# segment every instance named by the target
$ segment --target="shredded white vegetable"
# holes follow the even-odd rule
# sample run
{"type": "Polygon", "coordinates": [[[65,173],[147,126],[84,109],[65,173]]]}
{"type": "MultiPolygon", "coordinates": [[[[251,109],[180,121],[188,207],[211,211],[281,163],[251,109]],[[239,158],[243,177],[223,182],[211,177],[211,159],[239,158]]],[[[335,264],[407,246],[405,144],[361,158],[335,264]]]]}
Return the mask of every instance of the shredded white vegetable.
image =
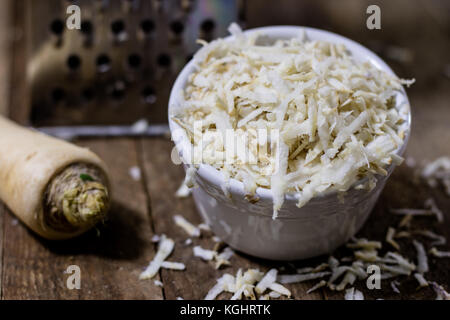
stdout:
{"type": "Polygon", "coordinates": [[[309,289],[308,289],[306,293],[309,294],[325,286],[326,286],[327,282],[324,280],[322,280],[315,285],[309,289]]]}
{"type": "Polygon", "coordinates": [[[191,189],[183,182],[178,189],[175,194],[176,197],[181,198],[185,198],[189,196],[191,192],[191,189]]]}
{"type": "MultiPolygon", "coordinates": [[[[413,220],[413,216],[411,215],[405,215],[400,221],[398,225],[400,229],[401,228],[410,228],[412,220],[413,220]]],[[[398,234],[395,236],[398,237],[398,234]]]]}
{"type": "Polygon", "coordinates": [[[366,239],[362,239],[364,238],[360,239],[354,239],[354,242],[347,243],[346,245],[348,248],[355,249],[361,249],[368,250],[377,249],[381,249],[382,247],[382,243],[378,241],[369,241],[366,239]]]}
{"type": "Polygon", "coordinates": [[[436,300],[450,300],[450,294],[440,285],[435,282],[430,282],[434,291],[435,291],[436,295],[436,300]]]}
{"type": "Polygon", "coordinates": [[[416,240],[413,240],[413,244],[416,249],[417,253],[417,260],[418,262],[417,267],[417,271],[419,274],[423,274],[429,271],[428,260],[423,244],[416,240]]]}
{"type": "Polygon", "coordinates": [[[205,223],[202,223],[198,225],[198,228],[205,231],[211,231],[211,229],[209,225],[205,223]]]}
{"type": "Polygon", "coordinates": [[[281,294],[277,292],[273,291],[272,290],[269,294],[269,297],[275,299],[277,299],[281,297],[281,294]]]}
{"type": "Polygon", "coordinates": [[[278,276],[278,281],[283,284],[298,283],[306,281],[325,277],[326,276],[331,274],[331,273],[327,271],[327,272],[310,273],[304,274],[298,274],[282,275],[278,276]]]}
{"type": "Polygon", "coordinates": [[[421,287],[425,287],[429,285],[428,281],[425,279],[422,273],[415,273],[414,276],[417,281],[418,281],[420,289],[421,287]]]}
{"type": "Polygon", "coordinates": [[[329,264],[327,263],[322,263],[315,267],[306,267],[297,269],[297,273],[301,274],[302,273],[308,273],[312,272],[314,273],[322,271],[328,268],[329,266],[329,264]]]}
{"type": "Polygon", "coordinates": [[[228,274],[224,274],[221,278],[218,279],[216,284],[210,289],[205,298],[205,300],[213,300],[220,294],[225,290],[226,283],[229,275],[230,276],[233,278],[234,281],[234,277],[228,274]]]}
{"type": "Polygon", "coordinates": [[[394,239],[395,233],[396,235],[396,231],[394,228],[390,227],[389,227],[386,235],[386,239],[385,239],[387,243],[391,244],[395,249],[399,251],[400,250],[400,246],[394,239]]]}
{"type": "Polygon", "coordinates": [[[191,193],[191,189],[195,186],[195,175],[196,171],[194,167],[193,166],[189,166],[186,171],[186,175],[184,180],[178,189],[175,194],[177,198],[184,198],[188,197],[191,193]]]}
{"type": "Polygon", "coordinates": [[[194,256],[196,257],[200,257],[202,260],[209,261],[213,260],[216,254],[216,251],[205,249],[199,246],[195,246],[193,249],[194,256]]]}
{"type": "Polygon", "coordinates": [[[159,287],[163,287],[163,283],[162,282],[158,280],[154,280],[154,284],[159,287]]]}
{"type": "Polygon", "coordinates": [[[424,202],[425,207],[429,208],[433,215],[434,214],[439,223],[442,223],[444,220],[444,215],[443,213],[437,205],[434,199],[430,197],[426,199],[425,204],[424,202]]]}
{"type": "Polygon", "coordinates": [[[173,218],[176,225],[182,228],[189,236],[194,237],[200,237],[200,229],[188,221],[183,217],[180,215],[175,215],[173,218]]]}
{"type": "MultiPolygon", "coordinates": [[[[316,266],[298,268],[292,263],[288,263],[289,269],[295,269],[297,273],[289,274],[278,274],[279,270],[284,272],[288,269],[284,266],[271,269],[265,274],[251,269],[244,273],[240,269],[235,277],[226,273],[209,292],[208,297],[215,297],[223,291],[233,293],[232,299],[246,298],[263,300],[276,299],[284,295],[290,298],[291,292],[283,284],[299,283],[324,278],[305,292],[308,294],[320,288],[325,287],[337,291],[344,291],[347,299],[364,299],[364,295],[353,287],[357,281],[364,281],[368,279],[370,272],[368,268],[375,266],[379,267],[381,271],[381,280],[410,276],[415,278],[419,285],[417,289],[431,285],[437,293],[439,299],[450,298],[445,290],[437,284],[427,281],[424,275],[429,271],[428,258],[423,244],[412,237],[416,235],[421,235],[434,241],[430,243],[446,244],[446,238],[427,229],[410,229],[398,232],[390,226],[387,238],[389,242],[400,235],[409,239],[416,249],[417,266],[398,252],[388,252],[380,257],[379,252],[382,247],[382,242],[353,237],[345,246],[353,252],[353,256],[346,256],[340,259],[330,256],[327,261],[316,266]],[[348,286],[352,287],[346,290],[348,286]]],[[[450,252],[437,250],[433,246],[429,252],[433,257],[446,258],[450,257],[450,252]]],[[[389,282],[393,292],[400,294],[399,288],[400,284],[396,279],[389,282]]],[[[210,260],[218,259],[218,251],[212,251],[210,260]]],[[[226,247],[222,253],[226,252],[230,248],[226,247]]]]}
{"type": "Polygon", "coordinates": [[[244,274],[240,268],[236,275],[224,274],[210,290],[206,295],[205,300],[212,300],[214,299],[223,292],[228,292],[233,293],[231,300],[237,300],[242,298],[243,296],[250,299],[256,299],[258,294],[260,300],[266,300],[270,298],[278,298],[282,295],[290,297],[292,292],[280,284],[275,282],[277,275],[277,269],[270,269],[265,275],[257,269],[248,269],[244,274]],[[272,291],[268,294],[263,294],[268,290],[272,291]]]}
{"type": "Polygon", "coordinates": [[[339,291],[341,291],[345,289],[345,288],[348,284],[353,285],[356,280],[356,275],[352,272],[347,272],[341,282],[336,286],[336,290],[339,291]]]}
{"type": "Polygon", "coordinates": [[[352,287],[352,288],[346,290],[345,296],[345,300],[364,300],[364,296],[362,292],[352,287]]]}
{"type": "Polygon", "coordinates": [[[156,243],[158,243],[161,239],[161,237],[160,236],[155,234],[155,235],[152,236],[151,241],[151,242],[156,243]]]}
{"type": "Polygon", "coordinates": [[[315,269],[316,268],[310,267],[305,267],[297,269],[297,273],[301,274],[313,272],[313,270],[314,272],[318,272],[316,271],[314,271],[315,269]]]}
{"type": "Polygon", "coordinates": [[[165,269],[176,270],[184,270],[186,269],[185,264],[179,262],[175,262],[165,261],[161,263],[161,267],[165,269]]]}
{"type": "Polygon", "coordinates": [[[278,283],[274,282],[268,287],[273,291],[280,293],[278,294],[284,295],[288,297],[292,296],[290,290],[278,283]]]}
{"type": "Polygon", "coordinates": [[[261,294],[276,281],[278,272],[277,269],[270,269],[256,286],[255,291],[259,294],[261,294]]]}
{"type": "Polygon", "coordinates": [[[154,258],[150,263],[146,270],[140,274],[139,279],[142,280],[153,278],[158,272],[162,264],[165,260],[172,252],[174,248],[174,242],[172,239],[168,238],[163,234],[160,238],[157,252],[154,258]]]}
{"type": "MultiPolygon", "coordinates": [[[[243,182],[246,193],[254,195],[257,187],[272,189],[274,205],[274,219],[283,205],[285,193],[297,193],[299,208],[316,195],[330,189],[344,191],[350,188],[358,179],[368,176],[372,186],[376,174],[388,174],[383,168],[392,163],[397,164],[402,159],[394,154],[403,142],[405,131],[401,127],[407,116],[405,110],[397,110],[395,97],[401,90],[402,85],[412,83],[387,74],[368,62],[355,61],[344,45],[320,41],[308,41],[303,35],[289,40],[278,40],[271,44],[261,44],[257,35],[245,35],[234,23],[229,30],[235,37],[230,41],[219,39],[205,45],[194,57],[197,67],[195,72],[190,75],[179,111],[171,116],[185,131],[194,147],[194,161],[211,165],[223,173],[225,180],[233,178],[243,182]],[[229,131],[232,130],[233,147],[229,148],[229,131]]],[[[227,186],[222,186],[226,195],[227,186]]]]}
{"type": "Polygon", "coordinates": [[[234,255],[234,251],[229,247],[225,247],[222,252],[219,254],[216,253],[215,258],[216,259],[216,263],[215,267],[216,269],[220,269],[222,265],[229,265],[230,263],[230,258],[234,255]]]}
{"type": "Polygon", "coordinates": [[[134,166],[129,169],[129,173],[131,177],[134,181],[140,181],[141,179],[141,171],[139,167],[135,166],[134,166]]]}
{"type": "Polygon", "coordinates": [[[253,291],[254,284],[262,279],[263,273],[256,269],[248,269],[244,274],[240,268],[235,276],[228,274],[224,274],[210,290],[206,295],[205,300],[213,300],[224,291],[227,292],[233,293],[232,300],[241,299],[243,294],[246,298],[257,299],[253,291]]]}
{"type": "Polygon", "coordinates": [[[444,187],[446,192],[450,197],[450,159],[447,155],[442,157],[438,158],[425,166],[422,172],[422,177],[426,179],[429,185],[433,187],[437,186],[439,181],[444,187]]]}
{"type": "Polygon", "coordinates": [[[392,289],[395,293],[399,294],[401,293],[399,289],[398,288],[399,282],[394,280],[395,281],[391,281],[390,284],[392,289]]]}
{"type": "Polygon", "coordinates": [[[450,258],[450,251],[439,251],[435,247],[431,248],[429,252],[434,256],[440,258],[450,258]]]}

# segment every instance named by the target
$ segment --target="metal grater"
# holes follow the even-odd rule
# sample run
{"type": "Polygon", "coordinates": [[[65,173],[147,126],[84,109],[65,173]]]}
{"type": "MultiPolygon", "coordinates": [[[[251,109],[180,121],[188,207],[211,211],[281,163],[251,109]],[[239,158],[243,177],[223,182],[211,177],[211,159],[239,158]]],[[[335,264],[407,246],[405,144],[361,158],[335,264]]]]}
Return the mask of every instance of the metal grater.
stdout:
{"type": "Polygon", "coordinates": [[[30,123],[34,126],[77,126],[84,125],[97,126],[128,125],[143,117],[151,123],[166,123],[169,92],[178,73],[199,47],[196,43],[197,38],[208,39],[226,35],[229,24],[243,16],[244,4],[238,0],[86,0],[73,1],[52,0],[27,1],[28,16],[27,21],[28,43],[27,78],[31,99],[30,123]],[[66,26],[66,7],[73,3],[81,8],[81,30],[69,30],[66,26]]]}

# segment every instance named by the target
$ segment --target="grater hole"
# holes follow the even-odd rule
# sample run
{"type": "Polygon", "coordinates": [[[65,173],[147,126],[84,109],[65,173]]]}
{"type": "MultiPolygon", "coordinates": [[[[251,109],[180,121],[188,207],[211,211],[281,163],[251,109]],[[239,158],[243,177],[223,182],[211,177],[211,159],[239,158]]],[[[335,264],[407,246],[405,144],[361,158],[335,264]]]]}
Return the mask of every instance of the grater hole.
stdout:
{"type": "Polygon", "coordinates": [[[128,65],[132,68],[136,69],[140,67],[142,62],[141,56],[135,53],[128,55],[128,65]]]}
{"type": "Polygon", "coordinates": [[[125,93],[124,89],[118,88],[114,88],[112,92],[111,97],[115,100],[122,100],[125,94],[125,93]]]}
{"type": "Polygon", "coordinates": [[[51,98],[54,103],[58,103],[64,100],[66,96],[65,90],[59,87],[55,87],[51,92],[51,98]]]}
{"type": "Polygon", "coordinates": [[[177,20],[170,22],[170,28],[172,32],[176,35],[180,35],[184,30],[184,26],[182,22],[178,20],[177,20]]]}
{"type": "Polygon", "coordinates": [[[114,85],[111,92],[111,98],[114,100],[121,100],[124,98],[125,94],[125,83],[122,81],[116,81],[114,84],[114,85]]]}
{"type": "Polygon", "coordinates": [[[81,23],[80,30],[84,35],[88,35],[92,34],[93,30],[93,26],[91,22],[87,20],[81,23]]]}
{"type": "Polygon", "coordinates": [[[163,54],[159,54],[157,58],[157,64],[162,67],[166,67],[170,66],[171,62],[171,56],[165,53],[161,53],[163,54]]]}
{"type": "Polygon", "coordinates": [[[50,30],[53,34],[57,35],[61,35],[63,33],[64,29],[64,25],[63,21],[59,19],[56,19],[52,21],[50,25],[50,30]]]}
{"type": "Polygon", "coordinates": [[[98,56],[96,62],[98,72],[103,73],[109,71],[111,67],[111,61],[108,55],[104,54],[102,54],[98,56]]]}
{"type": "Polygon", "coordinates": [[[82,92],[81,94],[83,99],[88,102],[93,100],[95,96],[95,93],[93,89],[91,88],[85,88],[82,92]]]}
{"type": "Polygon", "coordinates": [[[125,30],[125,25],[123,21],[121,20],[116,20],[111,23],[111,32],[112,30],[113,34],[118,35],[124,32],[125,30]]]}
{"type": "Polygon", "coordinates": [[[205,19],[201,24],[201,26],[200,27],[203,32],[208,33],[213,32],[216,26],[216,25],[213,19],[205,19]]]}
{"type": "Polygon", "coordinates": [[[154,31],[155,27],[155,23],[150,19],[144,19],[141,23],[140,28],[141,26],[141,30],[146,34],[149,34],[154,31]]]}
{"type": "Polygon", "coordinates": [[[73,54],[68,57],[66,62],[69,69],[73,70],[77,70],[80,66],[81,64],[81,60],[79,56],[74,54],[73,54]]]}
{"type": "Polygon", "coordinates": [[[143,101],[148,104],[152,104],[156,102],[156,93],[154,89],[150,86],[146,86],[142,89],[141,93],[143,101]]]}

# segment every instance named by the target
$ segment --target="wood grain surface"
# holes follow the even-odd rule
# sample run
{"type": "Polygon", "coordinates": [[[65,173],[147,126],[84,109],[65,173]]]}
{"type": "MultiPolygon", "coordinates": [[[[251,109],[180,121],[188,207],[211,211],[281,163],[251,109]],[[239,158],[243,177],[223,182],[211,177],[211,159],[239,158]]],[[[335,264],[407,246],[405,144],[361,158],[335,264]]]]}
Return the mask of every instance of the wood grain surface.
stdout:
{"type": "MultiPolygon", "coordinates": [[[[216,271],[212,264],[193,257],[192,248],[196,244],[212,250],[215,244],[211,234],[206,233],[199,239],[193,239],[193,245],[187,246],[183,242],[189,237],[173,223],[173,215],[180,214],[195,224],[202,222],[191,198],[180,199],[173,196],[184,177],[183,168],[171,163],[172,142],[163,138],[148,139],[102,139],[78,141],[77,143],[90,148],[101,156],[110,167],[114,190],[114,202],[109,222],[76,239],[62,242],[43,241],[28,230],[0,203],[0,275],[1,299],[177,299],[202,299],[223,273],[236,273],[238,268],[258,268],[265,271],[272,267],[282,267],[286,270],[304,266],[313,266],[325,261],[327,256],[290,263],[274,263],[238,253],[231,258],[231,266],[216,271]],[[155,279],[163,281],[163,288],[154,285],[153,280],[139,281],[138,276],[155,254],[156,245],[151,242],[152,235],[164,233],[176,241],[175,251],[168,260],[186,263],[186,271],[161,270],[155,279]],[[81,290],[69,290],[66,286],[67,276],[64,272],[68,266],[74,264],[81,267],[81,290]],[[128,169],[137,165],[142,171],[142,178],[139,182],[132,179],[128,169]]],[[[423,208],[425,198],[432,196],[445,215],[445,221],[442,225],[428,217],[414,219],[415,228],[429,229],[446,237],[450,241],[450,199],[441,188],[430,188],[416,177],[419,168],[429,161],[444,155],[450,156],[450,63],[448,59],[450,50],[450,7],[448,2],[436,0],[419,0],[377,1],[382,11],[382,31],[370,31],[365,28],[365,10],[370,1],[301,1],[279,0],[275,9],[256,0],[247,0],[247,27],[274,24],[293,24],[314,26],[336,32],[360,42],[378,53],[400,77],[415,78],[416,82],[408,91],[412,109],[412,133],[405,156],[417,163],[416,168],[403,164],[394,171],[369,219],[357,236],[384,241],[388,227],[397,225],[400,218],[389,213],[389,208],[423,208]],[[277,10],[277,15],[269,15],[270,10],[277,10]],[[398,57],[399,49],[406,57],[398,57]]],[[[10,88],[10,115],[17,120],[26,124],[28,106],[23,70],[24,66],[20,48],[15,46],[14,55],[0,55],[1,64],[10,63],[14,72],[10,88]]],[[[431,288],[417,289],[417,281],[412,277],[399,277],[400,295],[392,291],[389,281],[382,281],[382,290],[368,290],[363,282],[357,283],[356,288],[362,290],[367,299],[434,299],[435,295],[431,288]]],[[[430,269],[425,278],[440,283],[450,291],[450,259],[439,259],[429,256],[430,269]]],[[[325,289],[308,295],[305,291],[317,282],[310,281],[303,284],[288,285],[295,299],[343,299],[343,294],[325,289]]],[[[399,240],[403,254],[415,262],[416,254],[410,239],[399,240]]],[[[344,248],[340,248],[333,254],[342,258],[350,253],[344,248]]],[[[383,241],[383,252],[394,249],[383,241]]],[[[15,7],[16,19],[22,19],[19,8],[15,7]]],[[[438,248],[447,252],[450,248],[448,243],[438,248]]],[[[429,250],[429,240],[419,238],[429,250]]],[[[5,80],[0,79],[0,86],[6,87],[5,80]]],[[[228,299],[226,293],[219,298],[228,299]]]]}
{"type": "Polygon", "coordinates": [[[142,183],[131,179],[128,172],[131,167],[138,165],[138,161],[135,141],[120,139],[109,141],[91,141],[80,144],[90,148],[105,160],[111,171],[112,184],[114,199],[109,220],[105,224],[76,239],[58,242],[42,240],[23,227],[11,213],[1,214],[4,219],[2,235],[5,242],[3,249],[2,299],[159,299],[163,298],[161,288],[138,280],[139,274],[154,254],[154,245],[150,242],[152,235],[145,191],[142,183]],[[64,272],[71,265],[78,265],[81,270],[81,290],[69,290],[66,285],[67,276],[64,272]]]}
{"type": "MultiPolygon", "coordinates": [[[[173,144],[165,139],[147,139],[139,141],[122,139],[104,141],[100,140],[84,141],[80,144],[89,147],[107,161],[113,179],[114,203],[110,220],[104,225],[77,239],[63,242],[51,242],[40,239],[31,233],[10,212],[0,215],[0,227],[3,221],[3,261],[0,270],[2,274],[2,299],[175,299],[179,297],[186,299],[202,299],[223,273],[236,273],[237,269],[258,268],[265,271],[272,267],[291,269],[306,266],[313,266],[325,261],[328,257],[322,257],[290,263],[278,263],[258,259],[239,253],[232,257],[230,266],[217,271],[212,264],[193,257],[192,247],[198,245],[213,250],[215,243],[208,232],[188,246],[184,242],[189,236],[173,224],[173,216],[178,213],[197,225],[202,222],[196,211],[192,198],[177,199],[174,194],[184,177],[183,168],[172,163],[170,156],[173,144]],[[154,256],[155,248],[150,241],[153,234],[165,234],[176,241],[175,251],[168,260],[186,263],[186,271],[161,270],[161,280],[164,284],[163,288],[156,286],[152,280],[138,281],[138,275],[154,256]],[[63,272],[71,264],[79,265],[82,273],[82,290],[68,290],[65,284],[67,277],[63,272]],[[134,166],[141,166],[143,177],[142,181],[134,181],[129,174],[129,169],[134,166]]],[[[413,169],[403,165],[397,168],[389,180],[370,218],[358,236],[383,241],[388,227],[397,225],[400,218],[389,213],[388,208],[407,207],[421,208],[425,199],[432,195],[446,214],[446,223],[440,225],[431,217],[416,219],[415,227],[429,229],[450,238],[450,231],[448,227],[450,200],[441,189],[431,189],[422,183],[414,184],[411,178],[415,174],[413,169]]],[[[390,289],[389,282],[383,282],[382,290],[367,290],[364,281],[355,285],[369,298],[397,299],[402,298],[414,299],[435,298],[431,288],[416,290],[417,284],[413,277],[400,277],[400,296],[390,289]]],[[[343,294],[325,289],[308,295],[305,291],[316,283],[310,281],[303,284],[288,285],[295,299],[341,299],[343,294]]],[[[438,259],[430,257],[430,272],[426,274],[428,279],[448,286],[450,277],[450,259],[438,259]]],[[[399,240],[403,253],[414,262],[416,253],[409,240],[399,240]]],[[[347,256],[348,252],[344,247],[333,253],[338,257],[347,256]]],[[[393,250],[385,242],[384,250],[393,250]]],[[[440,250],[450,250],[448,244],[440,250]]],[[[225,294],[220,298],[230,298],[225,294]]]]}

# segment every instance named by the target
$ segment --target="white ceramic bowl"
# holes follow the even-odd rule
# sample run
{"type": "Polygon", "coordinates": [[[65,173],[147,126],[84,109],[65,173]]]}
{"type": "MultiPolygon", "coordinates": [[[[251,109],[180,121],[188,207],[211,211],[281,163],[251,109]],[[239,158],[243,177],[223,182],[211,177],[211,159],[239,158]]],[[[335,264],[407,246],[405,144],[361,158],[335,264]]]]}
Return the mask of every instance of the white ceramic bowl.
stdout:
{"type": "MultiPolygon", "coordinates": [[[[293,195],[287,195],[286,199],[277,219],[272,219],[273,204],[271,191],[264,188],[258,188],[256,193],[260,200],[253,205],[246,200],[243,185],[240,181],[231,178],[230,185],[231,200],[225,196],[221,188],[224,181],[221,173],[211,166],[202,164],[197,171],[195,179],[199,187],[193,189],[193,196],[197,207],[205,222],[209,224],[215,234],[234,249],[258,257],[276,260],[298,260],[329,253],[344,243],[358,231],[367,219],[383,188],[387,179],[394,169],[393,164],[387,168],[389,175],[385,177],[379,177],[376,187],[370,191],[350,189],[339,200],[336,192],[330,191],[315,197],[300,209],[296,205],[296,201],[293,195]]],[[[275,26],[248,30],[244,33],[261,32],[266,40],[287,39],[298,36],[301,29],[305,30],[308,39],[342,43],[351,51],[355,59],[361,61],[369,61],[378,68],[394,74],[392,70],[374,53],[354,41],[333,33],[312,28],[292,26],[275,26]]],[[[169,104],[169,115],[182,106],[177,100],[186,85],[188,77],[194,70],[194,65],[192,60],[185,67],[179,75],[172,89],[169,104]]],[[[397,97],[397,108],[401,108],[405,118],[405,143],[397,150],[397,155],[402,155],[408,141],[411,121],[408,99],[404,90],[397,97]]],[[[185,134],[179,134],[183,130],[168,117],[173,139],[182,159],[183,155],[187,155],[192,147],[185,134]]],[[[233,40],[231,35],[227,40],[233,40]]]]}

